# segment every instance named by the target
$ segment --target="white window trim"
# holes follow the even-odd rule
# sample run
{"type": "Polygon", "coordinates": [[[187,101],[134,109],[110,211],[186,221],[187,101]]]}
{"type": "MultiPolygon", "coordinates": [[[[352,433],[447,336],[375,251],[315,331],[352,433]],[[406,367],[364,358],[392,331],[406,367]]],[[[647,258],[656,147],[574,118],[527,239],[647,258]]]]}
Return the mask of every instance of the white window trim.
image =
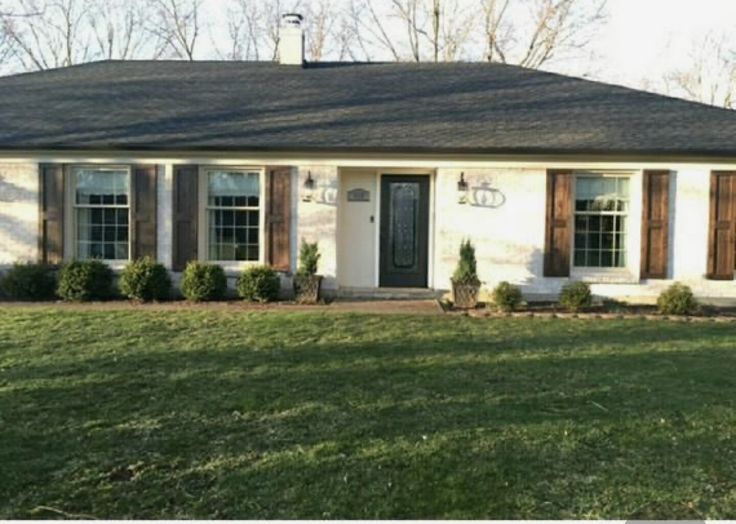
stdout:
{"type": "Polygon", "coordinates": [[[199,167],[198,180],[198,226],[198,238],[198,261],[220,265],[226,272],[237,273],[248,267],[265,264],[265,239],[266,197],[265,190],[266,172],[264,166],[216,165],[204,165],[199,167]],[[257,172],[259,176],[259,257],[257,261],[232,261],[210,260],[208,256],[208,239],[209,233],[207,208],[208,196],[208,172],[213,171],[221,171],[224,170],[257,172]]]}
{"type": "Polygon", "coordinates": [[[640,262],[642,195],[642,171],[616,170],[574,170],[571,195],[572,200],[571,205],[572,234],[570,236],[570,278],[590,283],[611,284],[625,284],[640,283],[640,262]],[[626,263],[625,267],[605,268],[578,267],[574,265],[575,243],[575,208],[577,181],[577,176],[624,177],[629,177],[629,208],[627,214],[626,263]]]}
{"type": "Polygon", "coordinates": [[[128,207],[128,259],[97,259],[109,265],[114,270],[121,269],[130,262],[132,249],[133,205],[133,190],[132,169],[130,165],[120,164],[71,164],[66,166],[67,174],[65,184],[66,195],[65,202],[65,211],[64,215],[65,223],[64,260],[77,260],[77,242],[78,238],[77,215],[77,208],[86,206],[77,206],[76,197],[75,171],[79,169],[92,169],[100,171],[126,171],[128,175],[128,206],[107,206],[111,207],[128,207]]]}

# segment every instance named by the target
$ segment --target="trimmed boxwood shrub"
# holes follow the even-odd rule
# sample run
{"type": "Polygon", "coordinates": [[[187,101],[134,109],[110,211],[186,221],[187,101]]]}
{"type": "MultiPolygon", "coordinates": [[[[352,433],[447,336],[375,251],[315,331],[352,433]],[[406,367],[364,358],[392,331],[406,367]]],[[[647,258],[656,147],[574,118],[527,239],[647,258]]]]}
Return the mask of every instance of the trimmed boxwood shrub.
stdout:
{"type": "Polygon", "coordinates": [[[590,287],[587,283],[578,281],[565,285],[562,289],[560,297],[560,304],[567,309],[573,312],[576,312],[582,309],[590,307],[592,303],[592,296],[590,287]]]}
{"type": "Polygon", "coordinates": [[[254,266],[245,270],[241,275],[238,280],[237,286],[239,295],[245,300],[263,302],[269,302],[277,299],[280,288],[280,278],[276,271],[267,266],[254,266]]]}
{"type": "Polygon", "coordinates": [[[60,272],[57,290],[57,295],[65,301],[81,301],[104,300],[111,298],[113,294],[113,272],[109,266],[100,260],[87,260],[85,261],[74,261],[63,266],[60,272]]]}
{"type": "Polygon", "coordinates": [[[5,274],[0,281],[0,290],[4,296],[12,300],[27,301],[31,301],[50,300],[55,298],[56,280],[52,268],[44,264],[30,263],[15,263],[5,274]]]}
{"type": "Polygon", "coordinates": [[[699,306],[690,287],[680,283],[674,283],[659,295],[657,302],[657,306],[660,313],[672,315],[686,315],[695,313],[699,306]]]}
{"type": "Polygon", "coordinates": [[[194,261],[188,263],[183,273],[181,284],[181,291],[183,296],[188,300],[195,302],[221,300],[225,298],[227,291],[227,279],[224,271],[221,266],[214,264],[207,264],[194,261]]]}
{"type": "Polygon", "coordinates": [[[143,302],[166,299],[170,296],[171,283],[171,279],[168,272],[164,266],[149,257],[144,257],[131,262],[124,268],[121,274],[119,285],[121,293],[129,299],[143,302]]]}
{"type": "Polygon", "coordinates": [[[504,281],[498,284],[493,290],[492,295],[494,302],[499,309],[505,312],[510,312],[516,310],[522,302],[522,294],[519,287],[504,281]]]}

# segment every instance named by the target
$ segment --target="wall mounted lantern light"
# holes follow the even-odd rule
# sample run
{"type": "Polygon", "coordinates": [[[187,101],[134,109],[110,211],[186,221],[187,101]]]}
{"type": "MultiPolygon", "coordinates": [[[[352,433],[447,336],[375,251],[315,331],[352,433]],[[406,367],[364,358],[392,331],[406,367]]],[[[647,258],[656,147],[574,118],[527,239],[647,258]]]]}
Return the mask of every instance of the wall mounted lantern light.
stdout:
{"type": "Polygon", "coordinates": [[[308,171],[308,175],[304,183],[304,187],[303,202],[309,202],[313,201],[313,196],[315,184],[313,177],[312,179],[311,171],[308,171]]]}
{"type": "Polygon", "coordinates": [[[464,178],[464,172],[461,172],[460,178],[457,185],[458,197],[458,203],[463,204],[467,203],[468,185],[464,178]]]}

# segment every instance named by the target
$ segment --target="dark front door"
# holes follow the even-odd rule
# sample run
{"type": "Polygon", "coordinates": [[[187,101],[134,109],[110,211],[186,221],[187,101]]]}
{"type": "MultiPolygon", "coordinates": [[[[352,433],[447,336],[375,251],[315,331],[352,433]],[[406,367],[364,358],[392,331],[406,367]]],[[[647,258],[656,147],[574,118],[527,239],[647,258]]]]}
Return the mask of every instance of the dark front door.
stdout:
{"type": "Polygon", "coordinates": [[[428,245],[429,201],[429,176],[383,175],[381,179],[380,283],[381,287],[427,287],[428,245]]]}

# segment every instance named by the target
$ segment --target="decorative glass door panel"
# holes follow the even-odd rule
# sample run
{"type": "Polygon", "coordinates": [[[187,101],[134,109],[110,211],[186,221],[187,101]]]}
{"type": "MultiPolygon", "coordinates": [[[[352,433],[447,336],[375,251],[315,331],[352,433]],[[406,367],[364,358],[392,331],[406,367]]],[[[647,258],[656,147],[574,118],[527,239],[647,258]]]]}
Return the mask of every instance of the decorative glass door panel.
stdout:
{"type": "Polygon", "coordinates": [[[426,287],[427,279],[429,192],[429,177],[417,175],[382,175],[381,216],[381,262],[380,285],[390,287],[426,287]]]}

